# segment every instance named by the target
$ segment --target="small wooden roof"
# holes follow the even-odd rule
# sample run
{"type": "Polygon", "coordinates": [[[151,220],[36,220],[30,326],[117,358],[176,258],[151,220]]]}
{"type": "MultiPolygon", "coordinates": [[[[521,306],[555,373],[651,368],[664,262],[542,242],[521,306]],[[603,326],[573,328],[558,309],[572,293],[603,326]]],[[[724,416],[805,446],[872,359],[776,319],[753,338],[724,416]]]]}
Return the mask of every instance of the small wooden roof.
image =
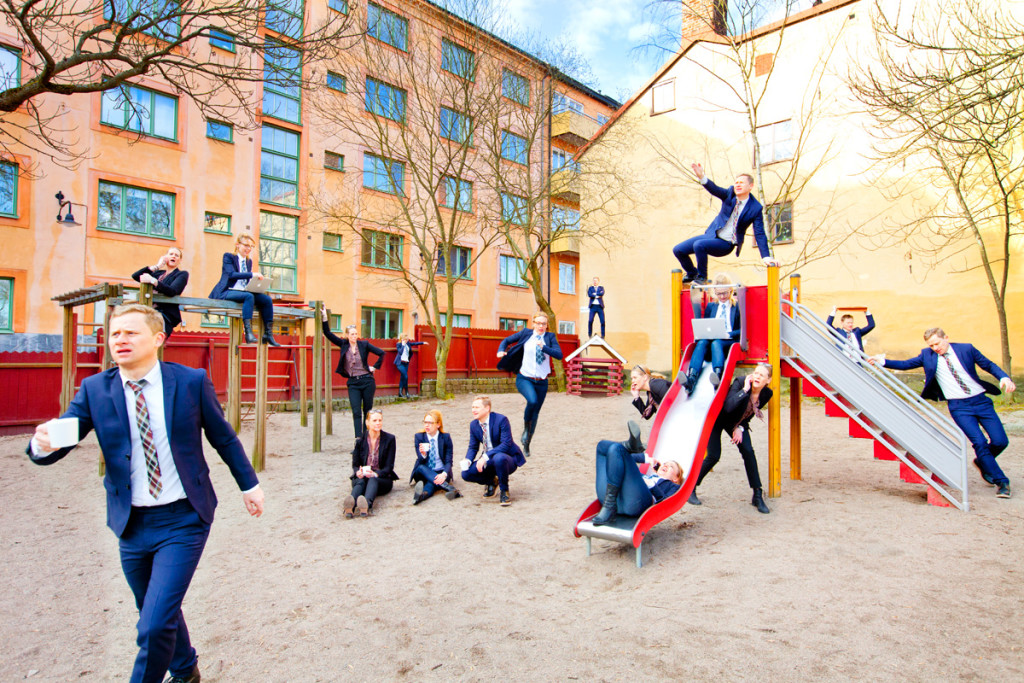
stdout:
{"type": "Polygon", "coordinates": [[[579,355],[586,349],[592,347],[598,347],[602,348],[611,356],[626,366],[627,360],[620,354],[604,339],[598,336],[593,336],[567,357],[563,361],[567,362],[579,355]]]}

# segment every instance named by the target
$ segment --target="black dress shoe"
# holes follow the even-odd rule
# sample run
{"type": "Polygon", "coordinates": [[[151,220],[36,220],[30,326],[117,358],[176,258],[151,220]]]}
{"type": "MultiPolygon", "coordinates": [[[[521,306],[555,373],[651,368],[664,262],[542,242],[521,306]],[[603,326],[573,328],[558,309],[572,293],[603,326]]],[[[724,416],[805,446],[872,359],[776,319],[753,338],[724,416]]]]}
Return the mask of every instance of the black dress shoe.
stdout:
{"type": "Polygon", "coordinates": [[[1011,490],[1008,482],[998,486],[996,497],[1001,498],[1007,499],[1011,498],[1011,490]]]}
{"type": "Polygon", "coordinates": [[[506,491],[502,491],[500,495],[500,506],[510,506],[512,502],[509,493],[506,491]]]}
{"type": "Polygon", "coordinates": [[[498,481],[496,477],[495,477],[492,483],[487,485],[484,492],[483,497],[488,498],[494,496],[497,490],[498,485],[498,481]]]}
{"type": "Polygon", "coordinates": [[[994,486],[996,485],[994,481],[991,476],[987,474],[982,470],[980,465],[977,459],[973,459],[973,465],[977,468],[983,479],[989,486],[994,486]]]}
{"type": "Polygon", "coordinates": [[[770,510],[766,505],[763,499],[762,489],[754,489],[751,504],[757,509],[759,513],[765,514],[769,514],[770,510]]]}
{"type": "Polygon", "coordinates": [[[691,493],[688,500],[688,504],[693,505],[698,505],[696,506],[702,505],[702,502],[697,496],[695,488],[691,493]]]}
{"type": "Polygon", "coordinates": [[[697,278],[697,274],[691,274],[687,273],[683,278],[682,282],[685,284],[692,282],[697,278]]]}
{"type": "Polygon", "coordinates": [[[693,284],[700,285],[707,285],[711,283],[706,277],[700,276],[693,281],[693,284]]]}
{"type": "Polygon", "coordinates": [[[173,675],[166,679],[165,683],[200,683],[201,678],[198,665],[195,665],[190,673],[183,676],[177,676],[173,675]]]}

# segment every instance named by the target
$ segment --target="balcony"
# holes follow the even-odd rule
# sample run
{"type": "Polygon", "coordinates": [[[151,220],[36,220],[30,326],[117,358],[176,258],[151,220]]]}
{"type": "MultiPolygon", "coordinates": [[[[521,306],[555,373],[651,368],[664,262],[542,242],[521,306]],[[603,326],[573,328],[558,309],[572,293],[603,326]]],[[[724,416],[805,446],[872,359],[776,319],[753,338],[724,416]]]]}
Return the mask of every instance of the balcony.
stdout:
{"type": "Polygon", "coordinates": [[[576,235],[563,234],[551,241],[551,253],[570,253],[578,256],[580,251],[579,246],[580,237],[576,235]]]}
{"type": "Polygon", "coordinates": [[[563,141],[576,147],[580,147],[592,138],[599,128],[598,122],[586,115],[569,110],[554,114],[552,118],[552,137],[563,141]]]}
{"type": "Polygon", "coordinates": [[[558,198],[579,204],[580,198],[579,185],[580,183],[578,170],[567,166],[552,173],[550,180],[550,193],[552,197],[558,198]]]}

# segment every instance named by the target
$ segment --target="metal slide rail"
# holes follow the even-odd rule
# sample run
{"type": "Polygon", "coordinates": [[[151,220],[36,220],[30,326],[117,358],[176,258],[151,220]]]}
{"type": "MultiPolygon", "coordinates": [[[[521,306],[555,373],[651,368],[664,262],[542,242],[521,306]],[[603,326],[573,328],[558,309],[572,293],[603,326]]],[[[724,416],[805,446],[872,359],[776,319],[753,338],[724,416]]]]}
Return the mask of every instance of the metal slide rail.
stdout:
{"type": "Polygon", "coordinates": [[[786,361],[861,426],[955,506],[965,512],[968,508],[968,449],[966,437],[951,419],[912,391],[887,370],[868,363],[866,354],[843,347],[843,340],[814,312],[798,303],[782,301],[789,315],[781,315],[781,341],[790,347],[795,355],[786,357],[786,361]]]}

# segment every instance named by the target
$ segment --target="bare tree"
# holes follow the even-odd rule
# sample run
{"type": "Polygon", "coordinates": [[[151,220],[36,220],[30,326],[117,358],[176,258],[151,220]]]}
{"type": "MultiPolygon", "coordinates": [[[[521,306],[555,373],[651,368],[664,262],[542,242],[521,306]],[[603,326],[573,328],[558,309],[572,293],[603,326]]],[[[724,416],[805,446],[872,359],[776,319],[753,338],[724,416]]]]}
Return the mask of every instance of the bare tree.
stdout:
{"type": "Polygon", "coordinates": [[[1024,200],[1024,36],[1024,24],[1003,6],[944,2],[916,8],[910,17],[899,6],[886,13],[879,4],[872,15],[877,41],[867,66],[851,71],[852,90],[875,120],[875,157],[884,181],[879,183],[893,198],[924,208],[910,220],[891,227],[877,247],[908,243],[934,265],[970,253],[974,258],[954,270],[982,272],[992,294],[1000,330],[1002,367],[1011,368],[1011,352],[1006,303],[1014,238],[1024,234],[1020,208],[1024,200]]]}
{"type": "MultiPolygon", "coordinates": [[[[0,124],[0,150],[10,153],[21,148],[48,156],[71,168],[87,153],[80,149],[73,129],[61,120],[67,106],[57,97],[116,90],[143,75],[158,77],[175,90],[195,102],[205,116],[247,127],[254,126],[259,103],[255,84],[267,78],[279,80],[285,87],[302,88],[310,65],[333,55],[350,43],[355,33],[349,28],[348,13],[337,12],[323,25],[312,27],[304,24],[305,9],[303,0],[37,0],[0,0],[0,27],[13,31],[27,48],[19,53],[6,52],[18,61],[16,71],[0,74],[0,111],[7,113],[0,124]],[[285,70],[264,63],[266,56],[284,48],[292,51],[287,58],[294,62],[285,70]]],[[[125,96],[123,106],[133,109],[128,118],[145,119],[148,112],[142,111],[125,96]]]]}

